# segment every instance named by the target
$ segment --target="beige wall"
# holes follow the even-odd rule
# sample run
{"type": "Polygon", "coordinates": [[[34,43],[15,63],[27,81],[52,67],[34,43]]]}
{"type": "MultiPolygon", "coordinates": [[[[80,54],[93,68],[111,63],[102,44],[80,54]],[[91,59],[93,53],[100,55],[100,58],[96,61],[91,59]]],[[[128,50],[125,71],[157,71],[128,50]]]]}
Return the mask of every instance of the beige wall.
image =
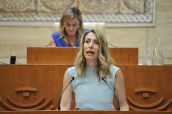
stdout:
{"type": "Polygon", "coordinates": [[[12,53],[15,53],[17,57],[17,61],[20,63],[26,63],[26,51],[27,47],[34,47],[32,46],[39,47],[43,47],[50,42],[49,41],[49,40],[51,36],[52,30],[53,32],[52,27],[42,27],[44,26],[38,27],[14,27],[7,26],[9,27],[0,27],[0,62],[9,63],[9,58],[12,53]]]}
{"type": "MultiPolygon", "coordinates": [[[[172,33],[172,1],[170,0],[155,0],[157,1],[156,10],[156,22],[155,27],[135,27],[127,28],[123,27],[119,28],[120,27],[113,28],[107,27],[106,30],[106,34],[108,41],[112,43],[118,47],[138,47],[139,49],[139,61],[142,65],[142,61],[145,56],[152,56],[153,52],[154,42],[153,38],[158,37],[161,39],[161,47],[162,47],[166,65],[167,64],[172,64],[172,37],[171,39],[172,33]]],[[[21,27],[15,26],[0,26],[0,62],[9,63],[9,58],[11,53],[16,53],[18,63],[26,63],[25,56],[26,58],[26,48],[29,46],[43,46],[49,43],[49,39],[53,30],[52,26],[19,26],[21,27]]]]}
{"type": "Polygon", "coordinates": [[[172,64],[172,21],[172,1],[170,0],[156,0],[157,3],[156,8],[156,22],[155,27],[151,27],[129,28],[108,28],[106,29],[108,41],[113,42],[116,46],[121,47],[138,47],[139,49],[139,62],[142,63],[142,59],[147,55],[152,57],[153,53],[154,45],[154,38],[160,38],[161,43],[160,44],[163,51],[164,58],[165,58],[164,62],[167,64],[172,64]]]}

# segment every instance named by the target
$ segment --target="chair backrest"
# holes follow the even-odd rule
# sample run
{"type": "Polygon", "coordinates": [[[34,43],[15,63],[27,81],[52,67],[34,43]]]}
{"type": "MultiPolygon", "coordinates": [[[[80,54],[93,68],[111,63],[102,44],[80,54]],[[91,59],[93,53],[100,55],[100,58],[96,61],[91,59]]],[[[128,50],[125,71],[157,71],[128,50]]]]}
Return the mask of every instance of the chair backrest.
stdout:
{"type": "MultiPolygon", "coordinates": [[[[106,33],[106,24],[103,22],[84,22],[83,25],[84,25],[84,29],[95,29],[100,31],[101,32],[105,35],[106,33]]],[[[57,22],[53,24],[53,28],[54,32],[57,31],[59,31],[60,26],[59,28],[59,22],[57,22]]]]}

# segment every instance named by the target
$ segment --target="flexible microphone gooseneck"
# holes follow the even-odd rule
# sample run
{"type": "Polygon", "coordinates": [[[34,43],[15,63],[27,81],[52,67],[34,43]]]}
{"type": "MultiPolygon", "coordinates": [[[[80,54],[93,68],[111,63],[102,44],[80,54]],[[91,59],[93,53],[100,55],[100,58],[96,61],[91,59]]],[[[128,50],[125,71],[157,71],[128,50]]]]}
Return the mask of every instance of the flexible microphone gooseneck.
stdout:
{"type": "Polygon", "coordinates": [[[61,99],[63,94],[67,88],[72,82],[74,79],[74,77],[72,77],[72,79],[70,81],[62,91],[59,97],[58,104],[58,110],[61,110],[61,105],[60,107],[61,101],[61,99]]]}
{"type": "Polygon", "coordinates": [[[114,94],[117,99],[117,110],[120,110],[120,105],[119,100],[117,96],[115,91],[116,91],[114,86],[112,89],[112,85],[111,87],[105,79],[105,77],[102,77],[102,79],[110,89],[114,94]]]}

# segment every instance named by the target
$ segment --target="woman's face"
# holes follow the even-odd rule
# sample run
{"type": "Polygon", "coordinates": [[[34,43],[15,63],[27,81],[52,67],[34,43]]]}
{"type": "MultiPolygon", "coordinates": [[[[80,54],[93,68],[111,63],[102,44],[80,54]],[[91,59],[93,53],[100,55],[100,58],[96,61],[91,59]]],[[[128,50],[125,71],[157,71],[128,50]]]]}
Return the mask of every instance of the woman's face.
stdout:
{"type": "Polygon", "coordinates": [[[79,27],[79,21],[76,17],[71,19],[70,19],[65,22],[64,21],[64,26],[66,31],[69,36],[74,36],[76,33],[79,27]]]}
{"type": "Polygon", "coordinates": [[[85,36],[84,47],[84,55],[87,61],[88,60],[92,60],[97,61],[99,53],[100,48],[98,39],[97,38],[95,34],[91,32],[89,33],[85,36]]]}

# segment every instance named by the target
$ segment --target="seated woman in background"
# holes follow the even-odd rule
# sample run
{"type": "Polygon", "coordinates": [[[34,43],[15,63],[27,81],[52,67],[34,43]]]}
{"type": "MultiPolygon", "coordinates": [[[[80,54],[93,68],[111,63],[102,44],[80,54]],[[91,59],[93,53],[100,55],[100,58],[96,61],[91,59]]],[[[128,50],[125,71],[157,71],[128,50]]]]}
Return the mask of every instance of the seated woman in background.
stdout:
{"type": "Polygon", "coordinates": [[[69,8],[64,11],[60,20],[60,32],[54,32],[52,35],[51,47],[79,47],[79,43],[81,35],[84,33],[83,27],[83,23],[81,14],[80,10],[76,7],[72,7],[70,8],[69,8]]]}
{"type": "Polygon", "coordinates": [[[62,110],[71,110],[72,95],[74,92],[75,96],[75,101],[76,105],[75,108],[79,110],[116,110],[114,107],[113,100],[114,96],[116,96],[119,103],[119,108],[118,110],[128,111],[129,109],[128,102],[127,104],[126,96],[124,80],[122,72],[119,67],[113,65],[111,56],[109,51],[107,42],[102,33],[94,30],[90,31],[85,33],[81,39],[80,44],[80,49],[77,55],[74,66],[67,69],[64,75],[63,86],[63,90],[66,86],[67,87],[64,92],[62,96],[60,107],[59,109],[62,110]],[[70,84],[68,87],[66,85],[70,84]]]}

